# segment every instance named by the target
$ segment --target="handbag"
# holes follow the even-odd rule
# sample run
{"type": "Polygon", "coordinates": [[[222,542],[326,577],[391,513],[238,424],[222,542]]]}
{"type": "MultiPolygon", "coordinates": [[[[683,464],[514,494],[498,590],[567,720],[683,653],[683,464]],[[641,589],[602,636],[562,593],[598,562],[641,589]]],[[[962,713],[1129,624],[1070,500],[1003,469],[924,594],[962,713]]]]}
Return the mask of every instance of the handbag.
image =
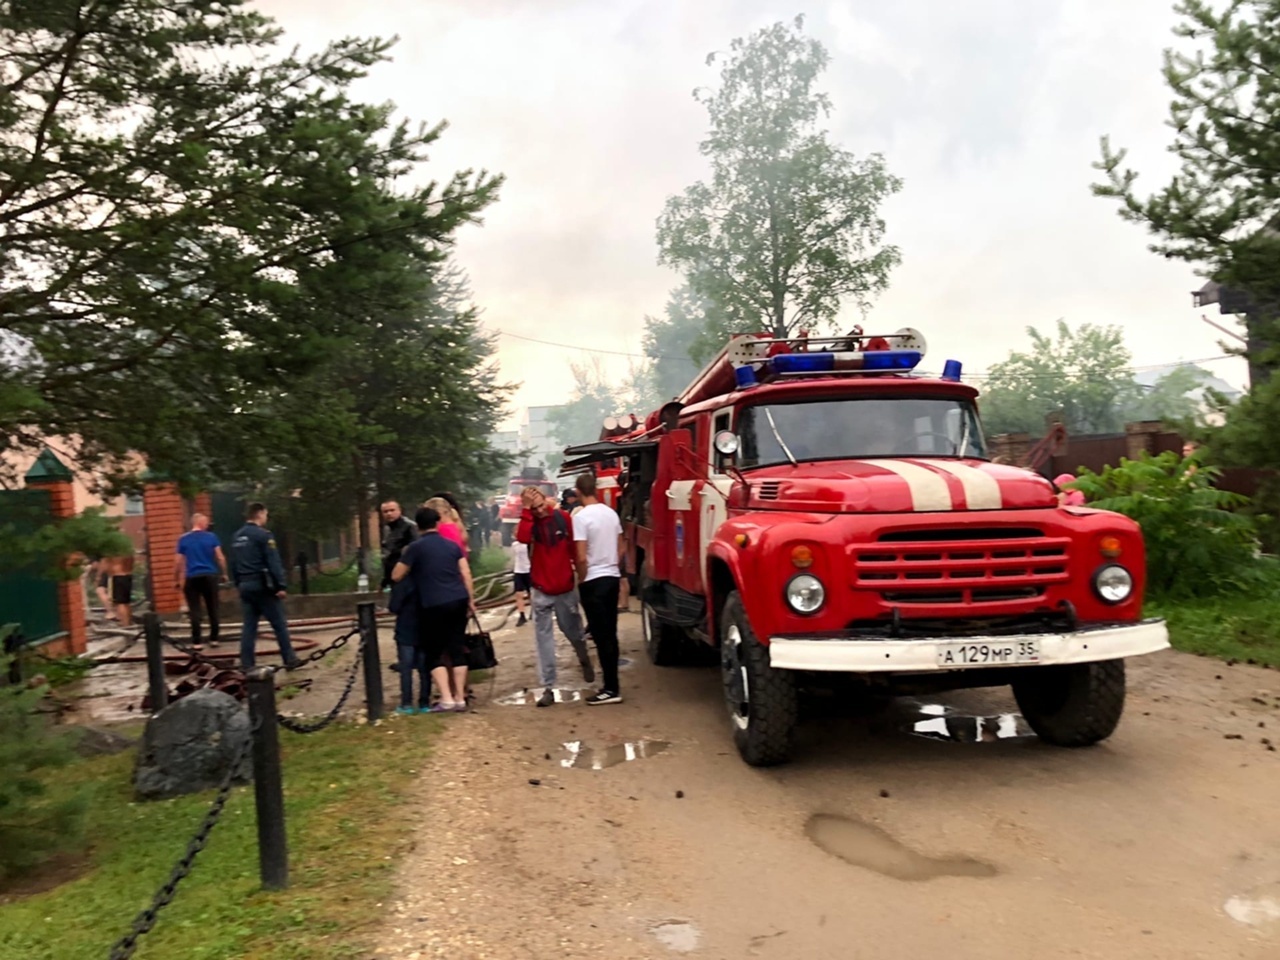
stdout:
{"type": "Polygon", "coordinates": [[[473,614],[465,638],[467,668],[471,670],[482,670],[495,668],[498,664],[490,634],[482,629],[478,619],[473,614]]]}

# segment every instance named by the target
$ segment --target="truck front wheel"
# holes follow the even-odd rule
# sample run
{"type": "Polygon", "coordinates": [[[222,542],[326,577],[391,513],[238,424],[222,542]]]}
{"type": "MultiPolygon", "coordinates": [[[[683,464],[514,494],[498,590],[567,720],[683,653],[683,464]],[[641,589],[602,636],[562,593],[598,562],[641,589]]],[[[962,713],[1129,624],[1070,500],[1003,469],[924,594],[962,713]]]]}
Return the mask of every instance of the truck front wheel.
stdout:
{"type": "Polygon", "coordinates": [[[1117,727],[1123,711],[1126,692],[1125,669],[1123,659],[1070,665],[1026,668],[1024,678],[1013,682],[1013,693],[1024,718],[1041,740],[1057,746],[1078,747],[1091,745],[1109,737],[1117,727]]]}
{"type": "Polygon", "coordinates": [[[790,759],[798,713],[796,688],[791,673],[770,667],[768,649],[759,643],[746,615],[738,591],[729,594],[720,617],[721,657],[723,685],[735,743],[744,761],[753,766],[764,766],[782,763],[790,759]]]}

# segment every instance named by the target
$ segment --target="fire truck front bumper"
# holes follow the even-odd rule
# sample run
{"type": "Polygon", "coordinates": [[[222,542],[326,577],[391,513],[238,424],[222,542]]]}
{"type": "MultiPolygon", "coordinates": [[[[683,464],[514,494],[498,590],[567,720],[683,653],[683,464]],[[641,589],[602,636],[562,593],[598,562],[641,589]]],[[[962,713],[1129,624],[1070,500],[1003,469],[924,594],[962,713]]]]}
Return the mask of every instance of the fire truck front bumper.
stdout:
{"type": "Polygon", "coordinates": [[[773,668],[804,671],[866,673],[925,673],[957,670],[1060,665],[1119,659],[1157,652],[1169,648],[1167,627],[1164,620],[1152,619],[1131,623],[1089,626],[1073,631],[961,638],[945,637],[897,639],[785,636],[774,636],[769,642],[770,662],[773,668]]]}

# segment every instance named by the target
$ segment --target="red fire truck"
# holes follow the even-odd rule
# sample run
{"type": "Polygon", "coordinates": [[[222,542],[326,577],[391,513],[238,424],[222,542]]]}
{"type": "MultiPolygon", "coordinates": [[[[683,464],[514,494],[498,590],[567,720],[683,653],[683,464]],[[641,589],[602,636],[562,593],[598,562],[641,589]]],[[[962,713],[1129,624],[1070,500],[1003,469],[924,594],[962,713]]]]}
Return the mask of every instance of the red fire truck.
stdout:
{"type": "Polygon", "coordinates": [[[1029,470],[989,461],[978,417],[976,388],[961,382],[959,362],[949,360],[941,377],[914,373],[926,349],[922,335],[908,328],[887,336],[864,336],[858,329],[832,340],[735,337],[678,397],[629,433],[569,448],[566,470],[614,460],[627,466],[619,504],[640,599],[647,653],[660,666],[708,657],[717,647],[730,726],[741,756],[751,765],[769,765],[790,759],[801,691],[813,687],[861,688],[884,694],[923,694],[961,688],[1010,685],[1029,726],[1045,742],[1065,746],[1089,745],[1109,736],[1119,723],[1125,695],[1125,659],[1168,647],[1164,621],[1142,618],[1145,550],[1138,525],[1117,513],[1060,505],[1053,485],[1029,470]]]}

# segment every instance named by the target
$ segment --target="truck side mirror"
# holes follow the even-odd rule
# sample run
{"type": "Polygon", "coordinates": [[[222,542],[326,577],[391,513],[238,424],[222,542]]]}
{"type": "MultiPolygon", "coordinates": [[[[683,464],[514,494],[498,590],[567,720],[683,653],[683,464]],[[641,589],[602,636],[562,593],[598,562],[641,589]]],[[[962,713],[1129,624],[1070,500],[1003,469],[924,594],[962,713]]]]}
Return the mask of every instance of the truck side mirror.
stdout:
{"type": "Polygon", "coordinates": [[[717,452],[724,456],[732,456],[737,453],[739,446],[739,441],[737,436],[732,431],[726,430],[722,430],[715,435],[714,440],[714,446],[717,452]]]}

